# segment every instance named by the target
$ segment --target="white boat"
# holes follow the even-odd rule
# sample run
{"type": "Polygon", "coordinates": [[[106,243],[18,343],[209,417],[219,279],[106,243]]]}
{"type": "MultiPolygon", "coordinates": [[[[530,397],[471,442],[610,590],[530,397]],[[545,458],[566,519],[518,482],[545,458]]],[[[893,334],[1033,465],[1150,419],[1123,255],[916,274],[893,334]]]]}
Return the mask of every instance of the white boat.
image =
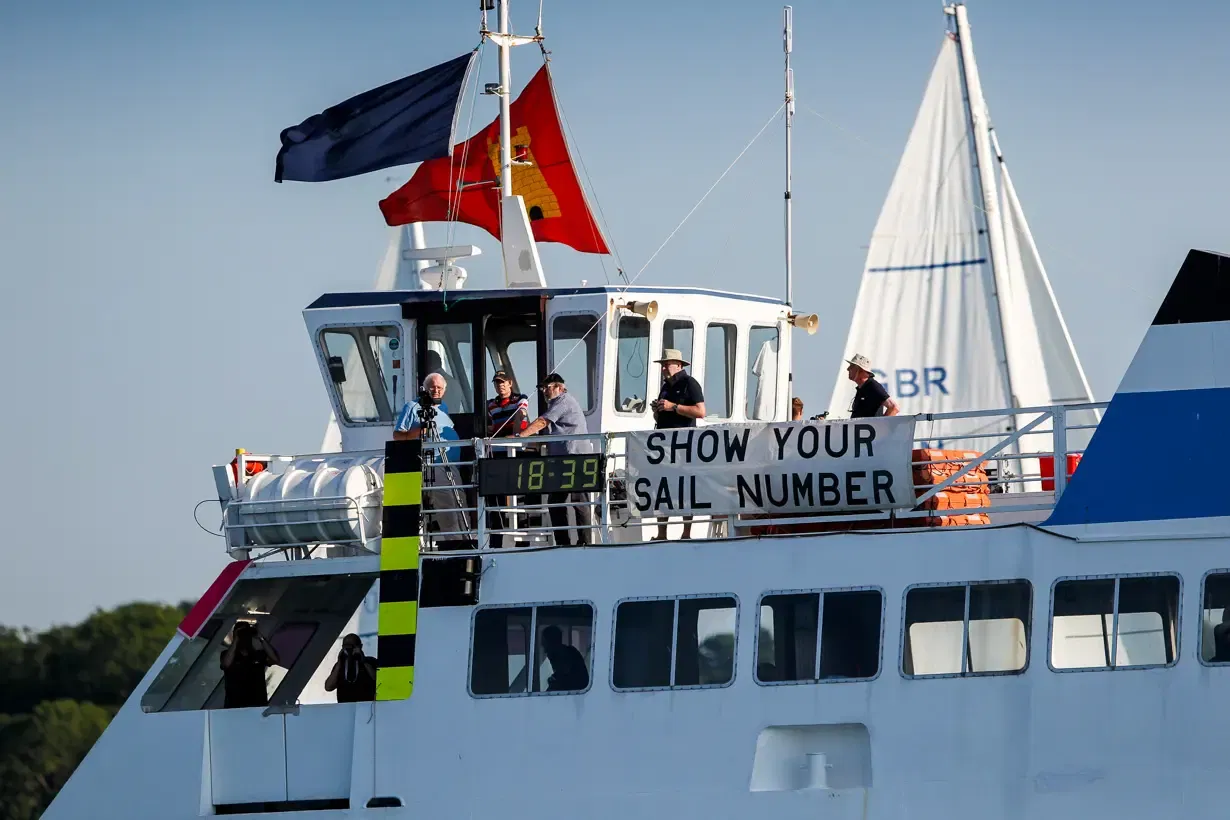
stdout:
{"type": "MultiPolygon", "coordinates": [[[[322,295],[303,311],[310,346],[339,426],[340,452],[247,454],[215,467],[227,563],[44,816],[173,820],[202,817],[626,819],[687,817],[1033,819],[1221,818],[1229,766],[1220,748],[1230,723],[1221,707],[1230,677],[1230,497],[1216,471],[1230,452],[1230,319],[1229,256],[1191,250],[1071,479],[1063,469],[1035,492],[988,493],[984,467],[1034,435],[1061,464],[1075,450],[1073,417],[1100,405],[1047,405],[854,421],[788,422],[792,327],[810,324],[781,299],[696,288],[530,286],[460,292],[456,262],[473,248],[399,249],[439,264],[419,272],[422,288],[322,295]],[[588,454],[502,456],[530,439],[478,439],[489,374],[499,366],[528,387],[550,372],[563,372],[591,431],[565,440],[595,445],[588,454]],[[681,349],[705,390],[709,415],[698,429],[652,430],[650,362],[665,348],[681,349]],[[260,705],[227,709],[222,659],[237,622],[251,622],[277,651],[260,705]],[[394,414],[414,393],[434,353],[449,380],[448,408],[459,439],[391,440],[394,414]],[[378,662],[374,699],[340,703],[324,688],[342,635],[358,628],[378,662]],[[927,445],[927,422],[986,425],[995,431],[952,459],[927,445]],[[693,540],[650,541],[660,515],[693,514],[693,540]],[[1165,429],[1168,448],[1155,468],[1139,444],[1144,423],[1165,429]],[[565,524],[544,524],[542,493],[564,493],[565,524]],[[554,546],[558,532],[586,529],[593,546],[554,546]]],[[[501,206],[520,207],[507,188],[501,206]]]]}
{"type": "MultiPolygon", "coordinates": [[[[965,5],[944,8],[951,29],[946,33],[903,154],[872,235],[845,349],[846,357],[857,353],[870,357],[879,379],[907,415],[1092,402],[1093,398],[994,131],[980,81],[965,5]]],[[[969,447],[965,437],[994,429],[964,421],[937,421],[928,428],[935,441],[969,447]]],[[[845,415],[855,392],[841,365],[828,408],[833,415],[845,415]]],[[[1018,423],[1018,418],[996,419],[1000,430],[1018,423]]],[[[1096,412],[1081,413],[1083,424],[1096,424],[1096,412]]]]}

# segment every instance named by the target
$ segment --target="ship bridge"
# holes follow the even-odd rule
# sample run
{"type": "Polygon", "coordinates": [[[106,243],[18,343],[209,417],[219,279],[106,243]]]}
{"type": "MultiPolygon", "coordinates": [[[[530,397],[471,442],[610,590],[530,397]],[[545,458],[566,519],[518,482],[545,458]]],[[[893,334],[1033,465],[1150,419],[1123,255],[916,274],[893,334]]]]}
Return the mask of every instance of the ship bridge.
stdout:
{"type": "Polygon", "coordinates": [[[691,363],[690,372],[704,387],[709,422],[778,421],[789,418],[791,326],[815,326],[815,317],[795,315],[781,300],[698,288],[598,287],[460,291],[427,290],[327,294],[304,310],[305,324],[339,425],[343,451],[380,449],[390,437],[395,416],[429,373],[439,372],[448,380],[444,401],[461,439],[483,434],[485,402],[494,396],[489,379],[497,369],[509,373],[517,390],[530,396],[533,416],[546,409],[535,388],[548,373],[560,373],[583,409],[590,432],[639,430],[653,426],[652,401],[661,380],[654,359],[666,348],[680,350],[691,363]]]}

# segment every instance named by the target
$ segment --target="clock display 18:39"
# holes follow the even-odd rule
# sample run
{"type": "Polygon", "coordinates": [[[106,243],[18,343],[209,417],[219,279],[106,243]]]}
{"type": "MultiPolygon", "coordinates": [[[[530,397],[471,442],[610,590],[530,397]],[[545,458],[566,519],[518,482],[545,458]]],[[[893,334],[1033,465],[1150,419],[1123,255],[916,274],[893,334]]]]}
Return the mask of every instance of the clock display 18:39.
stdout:
{"type": "Polygon", "coordinates": [[[517,458],[492,458],[479,460],[479,492],[484,495],[520,495],[532,493],[599,492],[604,476],[604,456],[600,454],[587,455],[564,455],[517,458]]]}

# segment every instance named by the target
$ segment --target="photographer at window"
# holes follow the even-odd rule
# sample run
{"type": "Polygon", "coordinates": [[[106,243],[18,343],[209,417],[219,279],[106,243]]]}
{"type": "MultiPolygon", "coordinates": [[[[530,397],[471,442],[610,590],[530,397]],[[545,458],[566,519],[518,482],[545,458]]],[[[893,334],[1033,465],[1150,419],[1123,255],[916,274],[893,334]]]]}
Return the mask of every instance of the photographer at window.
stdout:
{"type": "Polygon", "coordinates": [[[266,707],[269,703],[265,674],[268,667],[279,663],[278,653],[259,632],[255,624],[248,621],[236,621],[229,637],[230,644],[221,655],[219,663],[224,675],[225,695],[223,708],[266,707]]]}
{"type": "Polygon", "coordinates": [[[448,406],[442,401],[447,389],[446,378],[439,373],[433,372],[426,376],[422,382],[420,395],[415,400],[409,400],[404,404],[395,421],[393,435],[394,440],[410,440],[422,438],[424,416],[433,423],[440,438],[447,440],[457,440],[458,436],[448,412],[448,406]]]}
{"type": "Polygon", "coordinates": [[[350,633],[343,638],[341,651],[324,685],[325,691],[337,691],[337,703],[371,701],[375,699],[378,662],[377,658],[364,655],[361,640],[357,634],[350,633]]]}

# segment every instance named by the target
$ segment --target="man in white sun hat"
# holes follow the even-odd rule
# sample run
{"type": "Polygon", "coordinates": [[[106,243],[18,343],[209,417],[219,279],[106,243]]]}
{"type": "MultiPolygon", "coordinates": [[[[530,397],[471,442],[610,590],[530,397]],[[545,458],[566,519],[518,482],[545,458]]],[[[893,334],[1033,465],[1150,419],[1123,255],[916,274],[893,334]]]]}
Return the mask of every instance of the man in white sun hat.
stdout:
{"type": "MultiPolygon", "coordinates": [[[[656,429],[696,427],[698,419],[704,419],[706,414],[703,392],[700,383],[683,369],[690,364],[678,349],[665,349],[660,359],[655,362],[661,365],[663,381],[658,398],[652,402],[656,429]]],[[[657,536],[652,540],[667,540],[667,518],[659,519],[657,536]]],[[[683,516],[683,539],[690,539],[692,516],[683,516]]]]}
{"type": "Polygon", "coordinates": [[[899,407],[889,395],[885,387],[878,382],[872,373],[872,364],[868,357],[860,354],[854,354],[846,361],[848,378],[857,385],[855,397],[851,406],[850,418],[867,418],[879,416],[892,416],[899,413],[899,407]]]}

